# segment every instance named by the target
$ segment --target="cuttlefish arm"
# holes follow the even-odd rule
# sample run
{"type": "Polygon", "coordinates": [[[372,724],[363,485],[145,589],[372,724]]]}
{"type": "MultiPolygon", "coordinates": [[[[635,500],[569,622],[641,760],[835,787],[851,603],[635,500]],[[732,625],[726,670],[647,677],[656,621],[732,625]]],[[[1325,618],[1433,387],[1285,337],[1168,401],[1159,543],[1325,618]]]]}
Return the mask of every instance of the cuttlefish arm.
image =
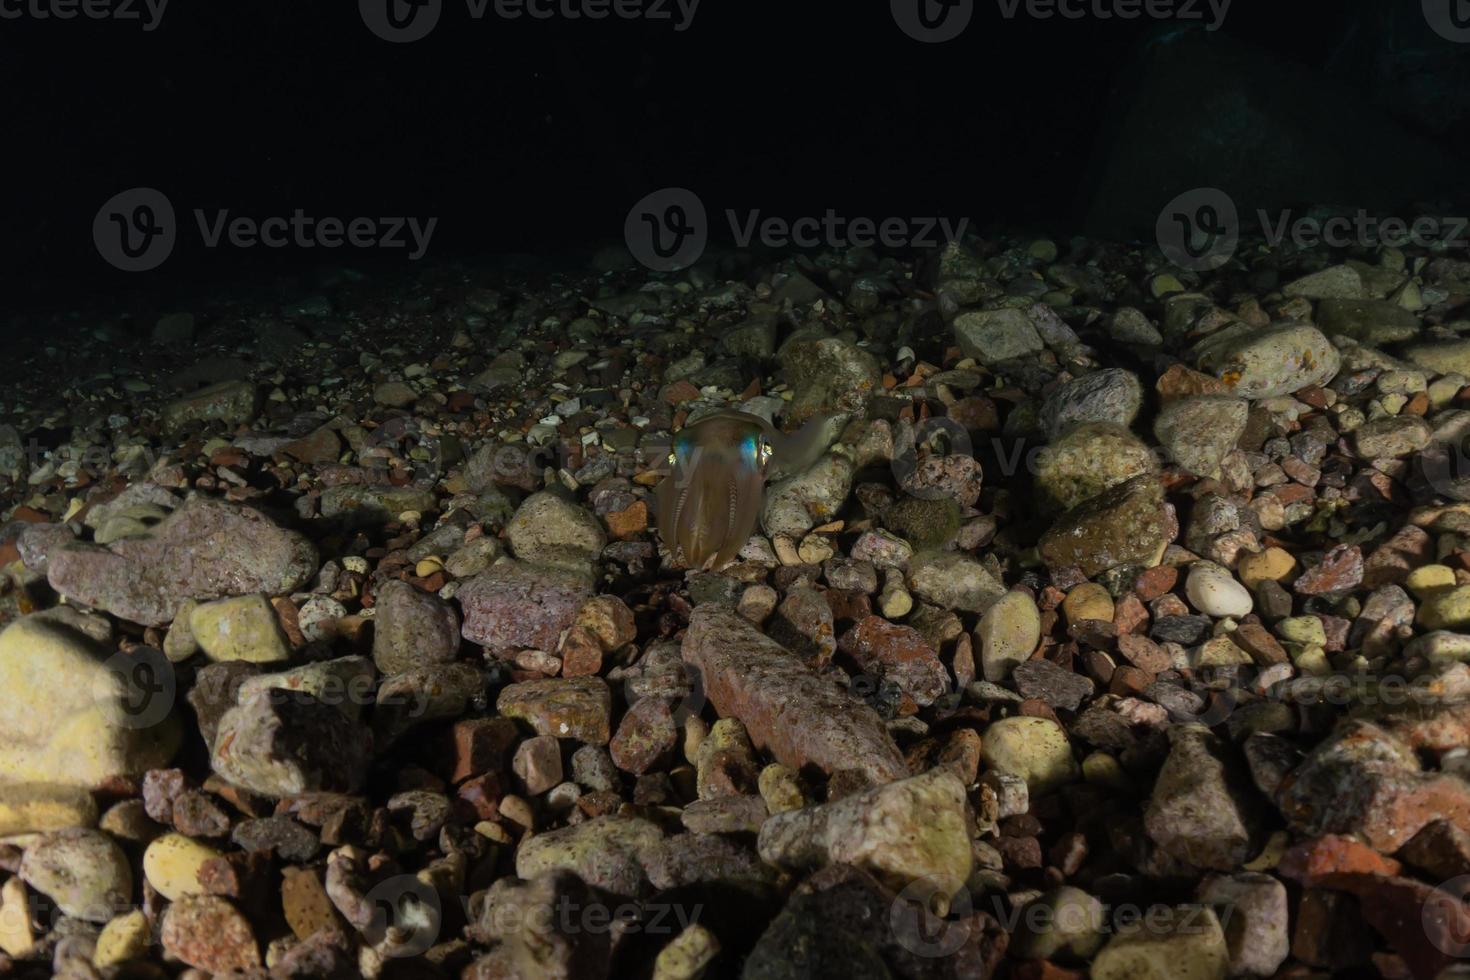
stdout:
{"type": "Polygon", "coordinates": [[[761,417],[737,411],[721,411],[683,428],[674,438],[669,460],[672,470],[656,489],[659,533],[674,560],[694,569],[717,569],[731,563],[754,531],[759,519],[765,482],[774,465],[787,471],[808,466],[825,447],[826,419],[815,419],[794,436],[783,435],[761,417]]]}

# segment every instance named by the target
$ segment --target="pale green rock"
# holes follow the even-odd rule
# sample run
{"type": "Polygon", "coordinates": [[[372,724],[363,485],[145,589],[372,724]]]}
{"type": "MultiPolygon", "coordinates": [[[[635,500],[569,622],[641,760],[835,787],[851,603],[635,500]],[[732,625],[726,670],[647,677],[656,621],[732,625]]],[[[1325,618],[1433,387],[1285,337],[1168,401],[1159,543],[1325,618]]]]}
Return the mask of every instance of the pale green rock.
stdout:
{"type": "Polygon", "coordinates": [[[1453,630],[1470,626],[1470,585],[1463,585],[1430,595],[1424,598],[1420,606],[1416,619],[1417,624],[1428,630],[1453,630]]]}
{"type": "Polygon", "coordinates": [[[0,721],[0,783],[55,783],[88,789],[121,777],[139,776],[148,769],[164,767],[180,745],[182,731],[170,700],[174,692],[169,686],[172,678],[155,678],[163,687],[144,700],[128,686],[130,661],[112,660],[112,654],[92,637],[68,626],[62,618],[38,614],[20,619],[0,633],[0,721]]]}
{"type": "Polygon", "coordinates": [[[1218,918],[1212,909],[1181,905],[1166,918],[1155,916],[1152,923],[1146,916],[1139,924],[1116,931],[1091,964],[1091,980],[1224,980],[1228,976],[1230,959],[1225,937],[1218,918]]]}
{"type": "Polygon", "coordinates": [[[1010,951],[1022,959],[1059,961],[1080,964],[1092,958],[1104,943],[1109,922],[1108,915],[1101,900],[1077,887],[1063,886],[1045,893],[1024,909],[1019,920],[1020,926],[1013,939],[1010,951]]]}
{"type": "Polygon", "coordinates": [[[101,831],[83,828],[71,828],[45,834],[26,848],[19,870],[19,877],[32,888],[51,899],[64,914],[90,922],[104,923],[131,907],[133,876],[128,858],[119,845],[101,831]]]}
{"type": "Polygon", "coordinates": [[[1079,778],[1080,772],[1065,731],[1055,722],[1045,718],[1018,716],[995,721],[984,732],[982,738],[982,761],[989,768],[1019,776],[1024,779],[1032,796],[1043,795],[1079,778]]]}
{"type": "Polygon", "coordinates": [[[189,628],[196,642],[209,659],[217,662],[238,661],[253,663],[275,663],[290,660],[290,648],[273,607],[263,595],[250,595],[217,600],[196,606],[190,616],[189,628]]]}
{"type": "Polygon", "coordinates": [[[965,786],[948,767],[939,766],[921,775],[896,781],[825,804],[773,815],[762,825],[757,845],[763,862],[792,871],[812,871],[831,864],[849,864],[869,871],[898,892],[918,883],[928,895],[948,901],[964,883],[973,865],[965,786]]]}
{"type": "Polygon", "coordinates": [[[1061,512],[1076,506],[1104,491],[1137,476],[1159,473],[1156,454],[1126,427],[1112,423],[1100,422],[1076,426],[1041,450],[1036,456],[1036,484],[1043,508],[1053,512],[1061,512]]]}
{"type": "Polygon", "coordinates": [[[975,641],[981,653],[984,676],[986,680],[997,683],[1003,682],[1015,667],[1029,658],[1039,642],[1041,626],[1039,609],[1030,595],[1021,591],[1011,591],[996,601],[982,616],[975,632],[975,641]]]}
{"type": "Polygon", "coordinates": [[[953,324],[956,340],[963,354],[988,365],[1037,353],[1044,349],[1043,341],[1030,320],[1023,311],[1011,308],[969,312],[956,317],[953,324]]]}

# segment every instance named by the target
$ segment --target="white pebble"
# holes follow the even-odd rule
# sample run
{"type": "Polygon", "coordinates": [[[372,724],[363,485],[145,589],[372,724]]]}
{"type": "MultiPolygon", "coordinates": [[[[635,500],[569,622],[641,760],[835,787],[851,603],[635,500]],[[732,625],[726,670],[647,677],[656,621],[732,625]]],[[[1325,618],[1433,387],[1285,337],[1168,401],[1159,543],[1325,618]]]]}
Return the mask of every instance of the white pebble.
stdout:
{"type": "Polygon", "coordinates": [[[1187,579],[1185,590],[1190,603],[1198,611],[1209,616],[1239,618],[1250,613],[1254,607],[1251,593],[1225,569],[1211,563],[1201,562],[1193,565],[1187,579]]]}

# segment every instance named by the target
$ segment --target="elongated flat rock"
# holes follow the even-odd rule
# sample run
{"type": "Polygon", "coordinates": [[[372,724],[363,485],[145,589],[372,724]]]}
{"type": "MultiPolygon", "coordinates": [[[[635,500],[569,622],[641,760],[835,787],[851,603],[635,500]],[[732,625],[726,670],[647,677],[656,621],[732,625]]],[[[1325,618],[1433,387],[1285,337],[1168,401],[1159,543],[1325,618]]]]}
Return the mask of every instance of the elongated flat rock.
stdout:
{"type": "Polygon", "coordinates": [[[761,633],[733,609],[711,604],[696,608],[682,646],[683,659],[701,672],[706,694],[722,716],[740,719],[757,747],[770,750],[781,763],[796,769],[811,763],[830,773],[844,769],[857,769],[877,785],[910,775],[897,746],[877,713],[834,682],[811,673],[795,655],[761,633]]]}
{"type": "Polygon", "coordinates": [[[120,540],[107,547],[79,543],[47,555],[50,585],[63,595],[142,625],[161,626],[170,622],[186,599],[205,600],[258,593],[270,596],[285,594],[305,584],[318,569],[317,548],[299,533],[277,527],[266,515],[248,508],[200,497],[188,500],[145,535],[120,540]]]}

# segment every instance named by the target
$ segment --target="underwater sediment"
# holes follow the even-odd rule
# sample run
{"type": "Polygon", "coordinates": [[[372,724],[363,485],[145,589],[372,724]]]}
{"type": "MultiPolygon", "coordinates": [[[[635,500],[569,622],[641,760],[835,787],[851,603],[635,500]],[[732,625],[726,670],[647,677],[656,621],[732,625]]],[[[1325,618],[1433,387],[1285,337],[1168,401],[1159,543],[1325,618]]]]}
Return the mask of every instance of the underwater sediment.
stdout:
{"type": "Polygon", "coordinates": [[[925,255],[723,253],[683,272],[651,273],[611,253],[583,271],[444,264],[389,277],[334,276],[311,290],[142,310],[12,351],[0,433],[0,621],[1,948],[14,975],[446,976],[607,978],[1322,976],[1341,969],[1429,979],[1466,954],[1470,920],[1456,882],[1470,871],[1470,406],[1470,263],[1421,246],[1271,247],[1251,239],[1214,271],[1181,272],[1155,249],[1096,241],[972,237],[925,255]],[[658,492],[677,433],[703,416],[736,409],[789,434],[830,416],[817,460],[738,485],[759,526],[728,566],[691,572],[672,563],[658,535],[658,492]]]}

